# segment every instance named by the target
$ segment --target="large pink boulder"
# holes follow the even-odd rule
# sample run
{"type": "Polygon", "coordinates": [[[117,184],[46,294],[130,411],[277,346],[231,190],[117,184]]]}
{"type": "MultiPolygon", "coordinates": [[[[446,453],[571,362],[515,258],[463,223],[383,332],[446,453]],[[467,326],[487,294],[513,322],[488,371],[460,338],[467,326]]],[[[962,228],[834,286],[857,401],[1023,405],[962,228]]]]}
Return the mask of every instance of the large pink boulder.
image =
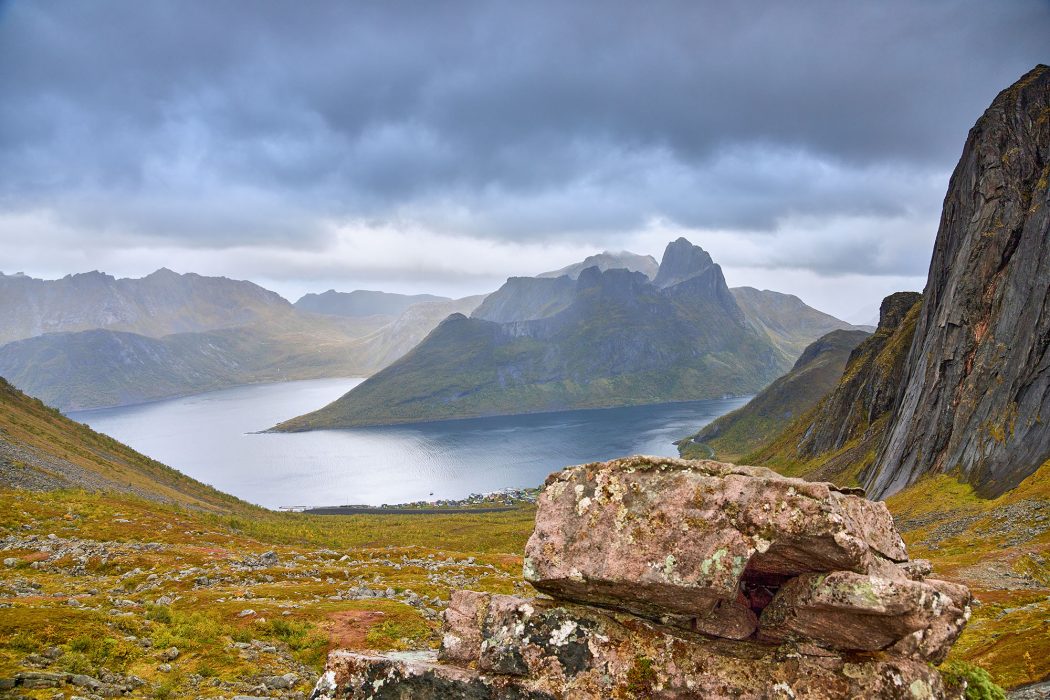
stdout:
{"type": "Polygon", "coordinates": [[[550,476],[538,500],[537,524],[526,548],[524,576],[535,588],[560,598],[611,607],[654,618],[672,614],[707,620],[708,633],[738,638],[743,631],[737,614],[723,634],[711,616],[717,605],[733,614],[752,606],[740,596],[755,581],[774,587],[794,576],[809,572],[845,570],[863,573],[897,568],[893,563],[907,561],[906,549],[885,506],[828,484],[783,477],[768,469],[713,462],[643,456],[572,467],[550,476]]]}

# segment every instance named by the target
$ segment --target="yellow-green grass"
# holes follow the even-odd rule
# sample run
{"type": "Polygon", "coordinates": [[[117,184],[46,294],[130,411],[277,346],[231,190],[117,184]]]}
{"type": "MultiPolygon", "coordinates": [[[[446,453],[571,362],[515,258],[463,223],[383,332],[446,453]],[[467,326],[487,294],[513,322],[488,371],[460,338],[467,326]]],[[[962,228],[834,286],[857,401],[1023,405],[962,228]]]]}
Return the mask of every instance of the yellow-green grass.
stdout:
{"type": "Polygon", "coordinates": [[[887,499],[887,504],[898,522],[913,558],[927,558],[933,563],[936,576],[968,584],[980,603],[949,659],[972,662],[988,670],[994,680],[1007,688],[1050,678],[1050,527],[1050,506],[1039,507],[1050,502],[1050,463],[1045,464],[1014,489],[995,499],[982,499],[971,486],[945,474],[931,476],[887,499]]]}
{"type": "MultiPolygon", "coordinates": [[[[316,516],[258,511],[233,517],[121,495],[73,490],[42,493],[0,488],[0,536],[38,537],[1,555],[19,560],[14,567],[0,567],[0,678],[27,670],[25,659],[57,645],[64,653],[46,669],[99,675],[103,670],[139,676],[149,683],[142,692],[157,697],[230,695],[212,682],[237,681],[244,693],[262,676],[284,674],[295,661],[318,673],[329,648],[346,643],[345,616],[362,615],[362,627],[351,643],[375,650],[433,647],[437,642],[438,621],[399,596],[405,590],[426,598],[447,600],[451,590],[464,587],[504,593],[521,592],[521,553],[532,526],[535,508],[523,507],[504,512],[427,515],[316,516]],[[46,560],[40,551],[49,533],[66,540],[107,543],[108,561],[90,557],[82,574],[74,574],[72,557],[46,560]],[[332,600],[336,594],[363,585],[376,590],[394,589],[394,597],[332,600]],[[246,569],[238,563],[267,551],[276,551],[279,563],[246,569]],[[170,672],[160,671],[160,651],[174,645],[181,651],[170,672]],[[236,647],[253,640],[274,645],[278,653],[236,647]],[[15,595],[14,585],[36,585],[31,595],[15,595]],[[199,574],[219,579],[207,585],[198,585],[199,574]],[[128,599],[134,604],[119,608],[113,600],[128,599]],[[173,599],[168,605],[155,605],[161,595],[173,599]],[[189,684],[194,675],[205,678],[196,687],[189,684]],[[179,571],[199,569],[176,580],[179,571]],[[143,543],[162,545],[149,551],[143,543]],[[138,640],[152,641],[147,649],[138,640]]],[[[30,697],[51,697],[53,690],[25,691],[30,697]]],[[[298,689],[306,691],[309,679],[302,673],[298,689]]]]}

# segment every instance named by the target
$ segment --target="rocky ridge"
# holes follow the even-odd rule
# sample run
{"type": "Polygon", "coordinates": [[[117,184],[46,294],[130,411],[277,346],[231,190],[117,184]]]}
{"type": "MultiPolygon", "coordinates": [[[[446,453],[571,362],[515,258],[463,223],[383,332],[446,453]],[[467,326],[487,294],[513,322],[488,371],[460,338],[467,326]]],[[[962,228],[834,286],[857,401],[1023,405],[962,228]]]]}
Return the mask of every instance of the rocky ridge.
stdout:
{"type": "Polygon", "coordinates": [[[453,593],[446,610],[440,652],[382,655],[333,651],[313,698],[457,697],[550,700],[557,698],[961,698],[962,688],[950,688],[931,665],[942,661],[969,617],[970,593],[964,586],[928,578],[929,562],[911,560],[884,504],[865,500],[858,490],[782,477],[769,470],[716,462],[636,457],[569,468],[548,478],[539,500],[535,528],[526,548],[524,577],[544,595],[533,598],[461,590],[453,593]]]}

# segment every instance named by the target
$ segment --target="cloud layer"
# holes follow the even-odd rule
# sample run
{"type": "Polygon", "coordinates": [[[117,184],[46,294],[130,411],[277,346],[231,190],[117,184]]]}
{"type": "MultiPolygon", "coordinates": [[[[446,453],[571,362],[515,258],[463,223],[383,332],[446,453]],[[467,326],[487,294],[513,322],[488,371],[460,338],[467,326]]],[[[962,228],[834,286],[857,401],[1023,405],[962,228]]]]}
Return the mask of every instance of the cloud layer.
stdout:
{"type": "Polygon", "coordinates": [[[941,198],[967,130],[994,95],[1037,62],[1049,60],[1050,5],[1042,1],[841,3],[547,2],[342,3],[123,1],[0,3],[0,240],[9,268],[54,275],[80,268],[167,264],[204,259],[227,274],[308,287],[312,280],[390,279],[392,285],[472,286],[531,269],[504,269],[516,261],[554,268],[579,252],[651,244],[655,232],[678,229],[722,257],[728,269],[801,270],[802,277],[848,275],[919,279],[925,272],[941,198]]]}

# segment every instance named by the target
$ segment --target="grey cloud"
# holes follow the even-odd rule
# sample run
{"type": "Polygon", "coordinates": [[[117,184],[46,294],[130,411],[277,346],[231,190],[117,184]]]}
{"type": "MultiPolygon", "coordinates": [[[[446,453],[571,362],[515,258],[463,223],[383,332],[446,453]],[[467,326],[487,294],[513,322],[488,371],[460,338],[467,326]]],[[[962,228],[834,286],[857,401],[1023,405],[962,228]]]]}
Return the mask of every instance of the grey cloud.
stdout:
{"type": "MultiPolygon", "coordinates": [[[[95,2],[7,3],[0,19],[0,202],[7,209],[48,209],[70,226],[111,230],[188,245],[325,245],[325,222],[343,219],[404,220],[436,230],[515,239],[575,236],[604,243],[662,217],[688,227],[772,232],[790,216],[934,216],[945,182],[928,186],[951,169],[968,127],[996,92],[1046,56],[1050,6],[1034,0],[855,3],[821,0],[804,3],[587,2],[299,3],[99,0],[95,2]]],[[[845,261],[870,238],[841,243],[845,261]]]]}

